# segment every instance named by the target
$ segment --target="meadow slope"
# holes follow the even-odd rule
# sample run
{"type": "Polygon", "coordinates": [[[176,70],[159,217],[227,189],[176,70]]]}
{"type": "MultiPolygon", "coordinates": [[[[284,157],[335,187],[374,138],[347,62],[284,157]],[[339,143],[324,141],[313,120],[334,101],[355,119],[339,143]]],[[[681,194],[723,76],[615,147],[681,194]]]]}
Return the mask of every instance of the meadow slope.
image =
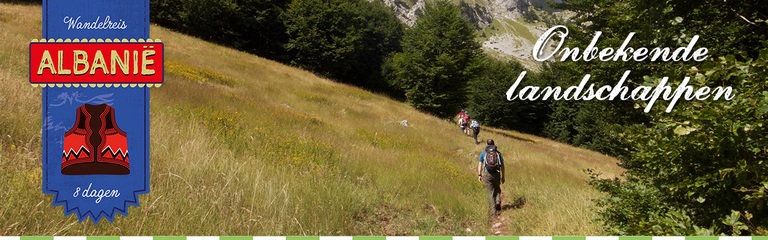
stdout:
{"type": "MultiPolygon", "coordinates": [[[[0,78],[0,222],[0,235],[492,235],[487,222],[484,186],[476,181],[474,170],[477,156],[483,145],[476,145],[450,122],[421,113],[404,104],[379,95],[317,77],[311,73],[152,26],[151,36],[164,41],[166,66],[165,85],[151,92],[151,193],[140,197],[141,206],[130,208],[128,216],[118,216],[113,223],[105,222],[95,225],[89,220],[80,224],[74,215],[64,216],[62,207],[51,207],[52,196],[41,194],[41,90],[28,85],[28,42],[41,34],[41,7],[0,4],[0,78]],[[403,120],[410,122],[407,128],[398,123],[403,120]]],[[[506,203],[525,198],[523,206],[503,211],[503,233],[513,235],[600,235],[600,224],[591,220],[595,217],[592,200],[599,194],[589,187],[584,169],[593,168],[614,177],[622,171],[610,157],[532,136],[507,131],[493,130],[481,133],[481,139],[494,138],[505,155],[509,176],[503,188],[506,203]]]]}

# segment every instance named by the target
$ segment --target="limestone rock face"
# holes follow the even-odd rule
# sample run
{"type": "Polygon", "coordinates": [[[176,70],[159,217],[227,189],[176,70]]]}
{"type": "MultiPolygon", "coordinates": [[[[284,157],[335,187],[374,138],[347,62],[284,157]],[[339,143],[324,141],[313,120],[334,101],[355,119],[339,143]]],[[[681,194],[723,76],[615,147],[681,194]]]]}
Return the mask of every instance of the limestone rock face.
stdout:
{"type": "Polygon", "coordinates": [[[405,0],[370,0],[373,1],[381,1],[387,6],[394,9],[397,18],[404,23],[409,27],[414,25],[419,16],[423,15],[425,4],[424,0],[418,0],[413,4],[409,5],[405,0]]]}
{"type": "MultiPolygon", "coordinates": [[[[545,2],[553,0],[463,0],[458,3],[464,16],[468,17],[472,23],[476,24],[480,28],[488,26],[493,19],[507,18],[510,19],[518,19],[531,7],[549,11],[554,10],[545,2]]],[[[425,4],[425,0],[368,0],[371,1],[380,1],[395,11],[397,17],[408,26],[413,26],[418,18],[423,14],[425,4]]],[[[562,0],[555,0],[552,2],[562,2],[562,0]]]]}
{"type": "MultiPolygon", "coordinates": [[[[557,2],[562,2],[562,0],[462,0],[457,1],[463,16],[467,17],[476,27],[485,40],[482,45],[485,49],[498,55],[519,60],[528,67],[536,67],[537,63],[531,59],[531,50],[536,40],[546,29],[545,24],[528,23],[523,20],[526,13],[533,9],[541,10],[552,13],[558,11],[547,4],[548,1],[557,2]]],[[[396,17],[408,26],[413,26],[419,17],[424,14],[425,0],[368,0],[372,1],[380,1],[395,11],[396,17]]]]}

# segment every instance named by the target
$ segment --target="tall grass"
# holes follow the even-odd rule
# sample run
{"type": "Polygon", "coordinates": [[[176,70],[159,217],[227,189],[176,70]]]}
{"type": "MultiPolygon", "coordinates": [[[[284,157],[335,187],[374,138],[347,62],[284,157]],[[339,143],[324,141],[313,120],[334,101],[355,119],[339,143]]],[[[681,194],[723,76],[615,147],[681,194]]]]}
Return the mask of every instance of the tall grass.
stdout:
{"type": "MultiPolygon", "coordinates": [[[[62,207],[51,207],[52,196],[41,194],[40,90],[31,88],[27,81],[27,43],[40,33],[40,7],[0,4],[0,35],[8,44],[0,45],[0,102],[0,200],[0,235],[397,235],[445,235],[490,234],[487,223],[484,186],[475,181],[474,168],[481,145],[475,145],[452,124],[418,112],[404,104],[348,86],[321,79],[310,73],[202,41],[153,26],[151,36],[164,40],[166,55],[166,83],[151,93],[151,192],[140,197],[141,207],[130,207],[128,216],[118,216],[113,223],[78,223],[75,216],[63,216],[62,207]],[[402,119],[408,119],[409,127],[399,126],[402,119]]],[[[481,138],[495,138],[509,162],[509,178],[503,188],[508,200],[525,197],[526,205],[503,213],[509,224],[507,233],[517,235],[599,235],[599,226],[593,223],[590,199],[598,194],[586,185],[586,176],[580,170],[590,166],[614,174],[619,171],[611,158],[529,136],[508,132],[482,133],[481,138]]]]}

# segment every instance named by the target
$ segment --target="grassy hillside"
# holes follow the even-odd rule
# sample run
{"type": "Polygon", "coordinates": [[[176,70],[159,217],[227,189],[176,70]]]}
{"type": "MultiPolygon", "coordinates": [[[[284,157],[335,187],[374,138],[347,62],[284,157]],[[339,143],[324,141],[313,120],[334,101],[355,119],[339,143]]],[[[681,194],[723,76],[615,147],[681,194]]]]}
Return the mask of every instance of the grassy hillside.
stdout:
{"type": "MultiPolygon", "coordinates": [[[[407,105],[372,93],[317,77],[310,73],[153,26],[150,35],[165,41],[167,82],[151,94],[151,193],[140,197],[141,206],[130,208],[128,216],[118,216],[113,223],[79,223],[74,215],[64,217],[62,207],[51,207],[52,196],[41,193],[41,90],[30,87],[27,78],[29,40],[41,37],[41,7],[0,4],[0,37],[4,42],[0,49],[0,183],[0,235],[387,235],[465,235],[492,234],[487,222],[485,189],[473,173],[477,156],[483,146],[462,135],[454,124],[420,113],[407,105]],[[411,124],[407,128],[398,123],[405,119],[411,124]]],[[[620,172],[612,158],[535,137],[512,132],[494,130],[481,133],[481,139],[494,138],[508,160],[508,183],[502,186],[507,204],[525,198],[524,204],[504,211],[502,233],[513,235],[600,235],[599,223],[591,222],[594,217],[591,199],[599,194],[586,184],[585,168],[594,168],[613,176],[620,172]]]]}

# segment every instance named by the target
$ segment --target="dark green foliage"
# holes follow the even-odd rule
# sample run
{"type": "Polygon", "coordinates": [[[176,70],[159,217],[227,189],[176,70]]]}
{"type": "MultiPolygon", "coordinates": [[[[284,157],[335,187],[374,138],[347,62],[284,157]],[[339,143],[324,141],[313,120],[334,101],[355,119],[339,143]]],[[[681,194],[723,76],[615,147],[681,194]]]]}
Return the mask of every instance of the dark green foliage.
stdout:
{"type": "MultiPolygon", "coordinates": [[[[757,45],[764,36],[751,33],[759,28],[748,23],[737,16],[736,11],[751,19],[767,18],[765,6],[754,3],[712,1],[682,1],[642,0],[626,1],[584,0],[570,0],[555,7],[562,9],[566,9],[578,12],[573,23],[568,26],[570,31],[566,45],[583,49],[591,40],[596,31],[601,31],[602,35],[596,46],[618,48],[630,32],[635,32],[629,47],[677,47],[688,43],[695,34],[700,36],[697,47],[708,47],[711,56],[720,56],[731,53],[735,50],[742,51],[747,46],[757,45]]],[[[647,123],[649,116],[634,108],[634,102],[608,102],[593,101],[582,103],[555,103],[553,115],[545,128],[543,135],[619,157],[625,154],[614,137],[618,134],[615,130],[620,129],[626,125],[647,123]],[[596,117],[578,117],[591,115],[596,117]]],[[[632,70],[626,86],[632,87],[642,84],[644,76],[668,76],[672,85],[681,82],[687,68],[694,65],[693,62],[633,62],[559,62],[555,68],[568,69],[565,74],[542,71],[542,78],[555,79],[562,85],[576,84],[587,73],[592,75],[590,81],[599,85],[614,85],[626,70],[632,70]]]]}
{"type": "Polygon", "coordinates": [[[188,24],[188,20],[187,17],[189,13],[189,9],[190,5],[189,0],[152,0],[150,3],[150,16],[151,22],[182,32],[188,33],[189,31],[185,30],[188,24]]]}
{"type": "Polygon", "coordinates": [[[438,1],[433,4],[428,4],[425,10],[425,15],[419,18],[415,26],[405,32],[402,43],[403,52],[394,54],[390,60],[386,69],[387,75],[391,77],[389,84],[403,90],[407,102],[419,109],[444,118],[452,117],[465,101],[467,84],[475,72],[477,66],[476,59],[480,52],[480,45],[474,41],[474,28],[468,20],[462,17],[458,7],[446,1],[438,1]]]}
{"type": "MultiPolygon", "coordinates": [[[[623,154],[625,146],[615,138],[624,125],[647,122],[647,116],[640,110],[634,108],[634,102],[610,101],[549,101],[551,112],[541,132],[542,135],[555,140],[587,148],[615,156],[619,156],[623,154]]],[[[566,62],[546,63],[538,77],[540,82],[549,86],[560,86],[564,89],[571,86],[579,84],[586,74],[590,74],[589,84],[593,83],[597,86],[609,85],[614,86],[625,70],[632,70],[632,75],[636,77],[641,74],[635,72],[643,72],[643,67],[632,67],[637,63],[622,63],[566,62]]],[[[588,44],[580,41],[585,41],[584,36],[573,30],[569,36],[570,43],[582,48],[588,44]]],[[[638,84],[630,82],[624,84],[631,87],[638,84]]]]}
{"type": "Polygon", "coordinates": [[[42,0],[4,0],[4,2],[16,4],[34,4],[38,5],[42,4],[42,0]]]}
{"type": "MultiPolygon", "coordinates": [[[[590,73],[596,78],[615,79],[626,70],[632,70],[632,84],[656,85],[661,77],[670,77],[671,85],[677,85],[686,76],[692,77],[691,86],[700,87],[732,86],[737,95],[733,100],[680,101],[671,113],[663,113],[666,102],[657,102],[650,113],[641,118],[626,117],[643,110],[634,108],[632,102],[586,102],[561,104],[553,107],[552,121],[547,126],[547,133],[578,144],[618,155],[627,173],[622,180],[592,180],[593,185],[609,195],[598,201],[601,217],[609,234],[654,235],[729,234],[765,234],[768,227],[768,199],[766,189],[768,185],[768,130],[764,124],[768,118],[768,83],[765,77],[768,72],[768,47],[765,43],[768,25],[758,19],[768,19],[766,4],[755,1],[684,1],[636,0],[625,1],[571,0],[558,7],[578,12],[575,25],[569,27],[576,32],[604,31],[598,46],[616,46],[632,31],[637,33],[632,41],[634,47],[675,47],[687,44],[695,34],[700,36],[698,47],[708,47],[710,59],[703,62],[628,62],[554,63],[564,69],[577,69],[578,75],[590,73]]],[[[573,45],[584,47],[589,40],[583,37],[575,37],[573,45]]]]}
{"type": "MultiPolygon", "coordinates": [[[[643,113],[642,109],[636,109],[634,103],[630,101],[551,101],[550,106],[552,112],[541,134],[550,138],[615,156],[620,156],[624,154],[624,147],[622,142],[617,141],[616,136],[625,125],[647,123],[648,115],[643,113]]],[[[615,86],[627,69],[631,71],[627,81],[622,85],[633,88],[643,83],[637,81],[645,75],[655,75],[662,74],[651,64],[632,62],[602,62],[595,60],[588,62],[581,61],[575,62],[569,60],[564,62],[557,62],[545,64],[539,76],[542,82],[565,88],[579,84],[586,74],[590,74],[589,84],[593,84],[597,87],[606,85],[615,86]]],[[[576,47],[582,50],[588,45],[595,33],[592,31],[602,31],[603,35],[598,42],[597,46],[618,48],[630,30],[623,34],[617,34],[607,29],[583,29],[576,25],[568,25],[569,33],[565,43],[566,47],[576,47]]],[[[652,44],[643,44],[644,40],[636,35],[629,47],[655,46],[652,44]]],[[[560,55],[555,55],[558,60],[560,55]]]]}
{"type": "Polygon", "coordinates": [[[696,86],[729,84],[740,93],[731,101],[706,101],[684,104],[671,113],[656,116],[649,127],[628,128],[625,140],[634,147],[629,158],[622,163],[627,170],[627,181],[609,180],[597,180],[592,183],[612,196],[600,200],[602,217],[613,232],[624,234],[671,234],[684,235],[710,232],[732,234],[765,234],[768,224],[768,149],[768,82],[765,77],[768,72],[768,44],[762,47],[758,58],[739,62],[731,55],[705,65],[701,71],[693,70],[689,75],[698,79],[696,86]],[[636,194],[659,200],[652,203],[638,203],[636,194]]]}
{"type": "Polygon", "coordinates": [[[395,17],[393,11],[381,3],[362,0],[345,1],[341,0],[323,1],[317,0],[152,0],[151,7],[152,21],[163,26],[207,40],[278,61],[287,62],[336,80],[374,89],[386,91],[388,86],[380,76],[383,59],[393,52],[399,51],[403,28],[401,24],[395,17]]]}
{"type": "MultiPolygon", "coordinates": [[[[544,101],[507,101],[506,92],[522,72],[527,70],[520,64],[516,62],[505,62],[489,58],[483,58],[476,75],[470,82],[468,88],[468,109],[472,116],[480,121],[483,125],[516,130],[531,133],[536,133],[540,132],[549,108],[544,101]]],[[[528,71],[520,85],[533,85],[544,86],[548,84],[538,81],[537,74],[528,71]]]]}
{"type": "Polygon", "coordinates": [[[287,6],[288,2],[283,0],[152,0],[150,4],[150,12],[152,21],[163,26],[213,42],[256,54],[263,57],[282,61],[285,57],[281,46],[287,39],[284,26],[279,17],[287,6]]]}
{"type": "Polygon", "coordinates": [[[289,39],[284,47],[291,57],[291,63],[324,76],[360,86],[369,86],[380,80],[381,66],[384,58],[389,54],[400,49],[400,41],[403,29],[401,24],[395,17],[392,11],[379,2],[371,2],[363,0],[294,0],[290,5],[283,18],[285,23],[289,39]]]}

